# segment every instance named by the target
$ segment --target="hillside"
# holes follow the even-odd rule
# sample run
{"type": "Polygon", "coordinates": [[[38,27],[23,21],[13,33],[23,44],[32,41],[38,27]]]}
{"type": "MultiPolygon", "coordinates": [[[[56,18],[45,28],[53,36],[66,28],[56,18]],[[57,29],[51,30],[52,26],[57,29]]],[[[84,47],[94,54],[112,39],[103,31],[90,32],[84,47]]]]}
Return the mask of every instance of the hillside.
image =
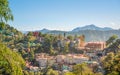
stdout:
{"type": "Polygon", "coordinates": [[[77,27],[70,31],[66,31],[54,30],[45,29],[45,28],[41,30],[37,30],[37,31],[42,33],[45,34],[50,34],[57,35],[62,34],[63,36],[65,32],[66,34],[67,35],[74,35],[72,36],[79,35],[77,36],[84,34],[86,39],[86,41],[105,41],[111,36],[115,34],[119,36],[117,37],[120,37],[120,30],[116,30],[109,27],[105,27],[103,28],[95,26],[97,25],[92,24],[91,25],[87,25],[82,27],[77,27]]]}
{"type": "Polygon", "coordinates": [[[74,28],[72,31],[64,31],[54,30],[50,30],[46,29],[40,30],[40,32],[45,33],[56,35],[62,34],[63,36],[65,32],[67,36],[68,35],[74,35],[72,36],[77,35],[79,35],[77,36],[84,34],[85,36],[86,41],[105,41],[111,36],[114,34],[118,35],[119,38],[120,36],[120,30],[115,30],[109,27],[103,27],[105,28],[98,27],[92,24],[93,25],[88,25],[81,27],[74,28]]]}
{"type": "Polygon", "coordinates": [[[16,37],[20,38],[24,35],[22,33],[13,27],[9,26],[11,25],[6,24],[5,26],[4,24],[4,27],[0,29],[0,37],[3,43],[4,42],[9,42],[15,39],[16,37]]]}
{"type": "Polygon", "coordinates": [[[86,41],[105,41],[111,36],[115,34],[119,36],[117,37],[120,37],[120,30],[112,30],[106,31],[92,30],[81,30],[83,31],[75,32],[68,32],[68,34],[77,35],[79,35],[84,34],[85,36],[86,41]]]}

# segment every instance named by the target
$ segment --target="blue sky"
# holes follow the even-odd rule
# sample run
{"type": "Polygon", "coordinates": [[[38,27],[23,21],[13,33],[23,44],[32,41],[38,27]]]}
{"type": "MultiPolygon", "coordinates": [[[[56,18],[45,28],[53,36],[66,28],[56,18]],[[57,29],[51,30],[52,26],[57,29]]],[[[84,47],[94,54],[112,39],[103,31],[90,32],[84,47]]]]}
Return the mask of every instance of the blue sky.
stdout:
{"type": "Polygon", "coordinates": [[[80,27],[85,25],[94,24],[100,27],[111,27],[115,29],[116,29],[120,28],[120,0],[9,0],[10,5],[12,12],[14,16],[14,20],[13,22],[9,22],[10,25],[13,26],[19,30],[25,31],[26,30],[40,30],[44,28],[46,28],[52,30],[63,30],[68,31],[74,29],[72,28],[80,27]]]}

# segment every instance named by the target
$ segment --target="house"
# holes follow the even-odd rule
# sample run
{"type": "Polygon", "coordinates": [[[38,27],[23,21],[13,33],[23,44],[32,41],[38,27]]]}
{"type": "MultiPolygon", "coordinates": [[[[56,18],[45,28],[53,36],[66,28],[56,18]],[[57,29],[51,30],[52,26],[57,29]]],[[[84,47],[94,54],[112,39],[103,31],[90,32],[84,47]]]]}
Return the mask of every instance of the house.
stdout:
{"type": "Polygon", "coordinates": [[[57,55],[56,58],[56,62],[59,63],[64,63],[65,56],[63,55],[57,55]]]}
{"type": "Polygon", "coordinates": [[[44,53],[39,53],[41,54],[36,54],[35,57],[36,61],[38,61],[39,65],[39,67],[46,67],[48,62],[48,59],[46,54],[44,53]]]}
{"type": "Polygon", "coordinates": [[[48,59],[48,65],[51,66],[56,63],[56,60],[54,56],[49,56],[48,59]]]}
{"type": "MultiPolygon", "coordinates": [[[[62,55],[52,56],[48,56],[48,55],[44,53],[40,53],[35,55],[36,61],[38,61],[39,65],[39,67],[45,68],[47,65],[51,66],[55,64],[56,63],[60,66],[61,64],[61,68],[63,64],[64,66],[67,65],[67,66],[75,64],[79,64],[85,62],[86,62],[90,59],[89,58],[84,56],[85,55],[79,54],[72,54],[62,55]]],[[[70,68],[67,68],[71,70],[71,66],[70,68]]]]}
{"type": "Polygon", "coordinates": [[[65,62],[69,64],[73,64],[73,55],[71,54],[67,54],[65,59],[64,60],[65,62]]]}
{"type": "Polygon", "coordinates": [[[57,63],[61,63],[72,64],[76,64],[86,62],[90,59],[87,57],[82,56],[84,55],[79,55],[69,54],[67,55],[60,55],[56,56],[56,59],[57,63]]]}
{"type": "Polygon", "coordinates": [[[86,62],[90,59],[87,57],[74,56],[73,59],[74,63],[79,64],[85,62],[86,62]]]}
{"type": "Polygon", "coordinates": [[[104,50],[102,49],[106,48],[106,43],[104,42],[90,42],[86,43],[85,47],[86,49],[95,50],[104,50]]]}
{"type": "Polygon", "coordinates": [[[39,62],[39,67],[46,67],[48,62],[47,59],[48,58],[40,58],[36,60],[39,62]]]}

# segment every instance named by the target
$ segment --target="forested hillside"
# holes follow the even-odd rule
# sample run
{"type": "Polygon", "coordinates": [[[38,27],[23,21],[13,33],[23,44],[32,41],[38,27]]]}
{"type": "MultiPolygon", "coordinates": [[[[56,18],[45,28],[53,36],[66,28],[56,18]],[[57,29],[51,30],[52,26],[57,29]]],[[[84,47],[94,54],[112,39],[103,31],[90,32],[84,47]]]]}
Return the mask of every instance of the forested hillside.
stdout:
{"type": "Polygon", "coordinates": [[[98,30],[81,30],[76,32],[72,31],[66,31],[52,30],[46,30],[48,31],[43,30],[45,31],[41,31],[39,32],[49,34],[60,35],[58,34],[64,35],[65,32],[67,36],[68,35],[73,35],[71,36],[79,35],[77,36],[84,34],[86,36],[85,40],[86,38],[86,42],[93,41],[107,41],[105,40],[109,39],[109,37],[115,34],[119,36],[117,37],[120,37],[120,30],[108,30],[104,31],[98,30]]]}

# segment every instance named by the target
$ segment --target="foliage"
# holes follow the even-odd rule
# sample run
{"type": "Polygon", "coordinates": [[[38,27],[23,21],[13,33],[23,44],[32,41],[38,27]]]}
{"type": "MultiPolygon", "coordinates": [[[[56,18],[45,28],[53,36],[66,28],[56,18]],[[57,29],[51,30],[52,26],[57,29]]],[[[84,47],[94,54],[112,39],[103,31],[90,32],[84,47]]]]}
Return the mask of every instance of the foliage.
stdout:
{"type": "Polygon", "coordinates": [[[116,54],[115,54],[111,52],[112,53],[108,53],[108,55],[103,58],[102,63],[104,69],[107,75],[119,75],[120,73],[120,61],[119,63],[120,59],[120,52],[119,52],[116,54]]]}
{"type": "Polygon", "coordinates": [[[116,53],[115,54],[119,52],[120,48],[120,39],[116,39],[111,45],[104,50],[105,55],[110,52],[116,53]]]}
{"type": "Polygon", "coordinates": [[[69,52],[69,48],[67,43],[66,42],[63,50],[64,53],[68,53],[69,52]]]}
{"type": "Polygon", "coordinates": [[[63,75],[75,75],[75,74],[71,72],[67,72],[63,75]]]}
{"type": "Polygon", "coordinates": [[[17,74],[22,75],[23,75],[22,69],[24,68],[24,64],[25,64],[23,59],[20,55],[15,52],[12,51],[5,46],[6,45],[0,44],[0,74],[5,75],[19,75],[17,74]]]}
{"type": "Polygon", "coordinates": [[[9,3],[8,0],[0,0],[0,22],[11,20],[13,20],[13,16],[9,7],[9,3]]]}
{"type": "Polygon", "coordinates": [[[49,69],[46,75],[59,75],[59,73],[58,72],[51,69],[49,69]]]}
{"type": "Polygon", "coordinates": [[[4,22],[0,22],[0,30],[2,31],[4,29],[5,23],[4,22]]]}
{"type": "Polygon", "coordinates": [[[39,72],[29,71],[23,71],[24,75],[42,75],[41,72],[37,71],[39,72]]]}
{"type": "Polygon", "coordinates": [[[73,67],[73,71],[71,72],[67,72],[63,75],[103,75],[100,73],[96,73],[92,72],[92,69],[88,67],[86,63],[80,63],[82,64],[78,64],[74,66],[73,67]]]}
{"type": "Polygon", "coordinates": [[[29,33],[26,35],[31,36],[33,35],[33,32],[27,32],[29,33]]]}
{"type": "Polygon", "coordinates": [[[66,39],[73,40],[73,36],[70,35],[66,37],[68,38],[66,39]]]}
{"type": "Polygon", "coordinates": [[[86,65],[88,64],[83,63],[82,64],[78,64],[73,67],[73,73],[76,75],[89,75],[87,74],[92,75],[93,74],[91,69],[86,65]]]}
{"type": "Polygon", "coordinates": [[[117,35],[113,35],[106,41],[106,45],[109,46],[115,42],[115,40],[119,37],[117,35]]]}

